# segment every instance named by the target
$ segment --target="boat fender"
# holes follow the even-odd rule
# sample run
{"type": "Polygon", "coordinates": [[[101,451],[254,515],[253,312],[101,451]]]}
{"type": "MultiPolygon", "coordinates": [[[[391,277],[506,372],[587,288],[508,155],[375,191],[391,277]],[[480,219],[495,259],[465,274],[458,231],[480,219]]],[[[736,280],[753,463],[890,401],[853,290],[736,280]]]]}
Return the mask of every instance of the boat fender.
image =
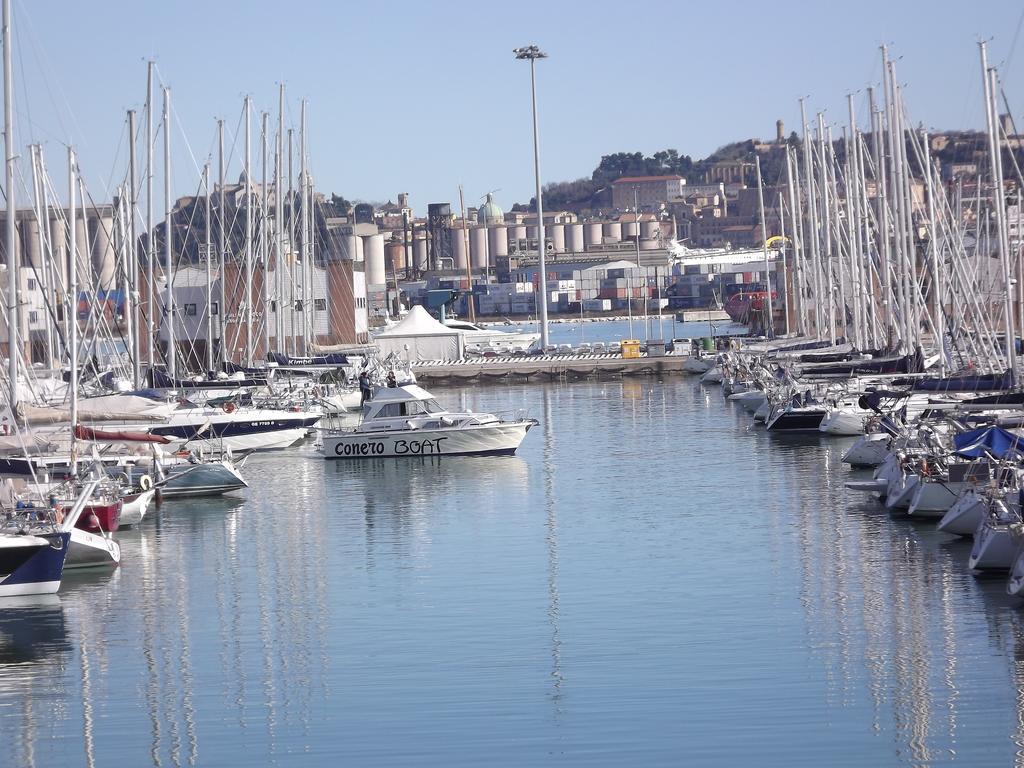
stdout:
{"type": "Polygon", "coordinates": [[[227,402],[223,404],[222,408],[224,412],[229,414],[234,412],[237,408],[233,402],[227,402]]]}
{"type": "Polygon", "coordinates": [[[140,477],[139,484],[140,488],[144,491],[149,491],[153,486],[153,479],[147,474],[145,474],[140,477]]]}
{"type": "Polygon", "coordinates": [[[88,519],[88,523],[90,527],[96,528],[100,528],[100,521],[98,517],[95,513],[91,513],[88,519]]]}

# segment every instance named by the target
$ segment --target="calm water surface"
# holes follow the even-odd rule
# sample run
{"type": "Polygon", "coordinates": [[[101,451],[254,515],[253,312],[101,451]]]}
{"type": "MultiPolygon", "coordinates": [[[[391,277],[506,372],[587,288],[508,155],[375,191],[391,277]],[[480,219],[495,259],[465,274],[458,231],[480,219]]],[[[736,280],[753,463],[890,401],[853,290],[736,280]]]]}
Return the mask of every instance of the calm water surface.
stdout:
{"type": "Polygon", "coordinates": [[[836,765],[1011,764],[1024,740],[1024,623],[1017,603],[1002,596],[1003,581],[978,581],[965,572],[968,547],[925,527],[892,518],[844,487],[843,440],[771,438],[713,390],[678,378],[437,389],[442,401],[479,410],[527,408],[540,422],[516,457],[327,463],[306,447],[250,459],[244,470],[253,487],[238,498],[167,504],[138,530],[122,533],[123,565],[114,573],[69,577],[58,597],[0,605],[0,764],[13,766],[488,765],[836,765]]]}

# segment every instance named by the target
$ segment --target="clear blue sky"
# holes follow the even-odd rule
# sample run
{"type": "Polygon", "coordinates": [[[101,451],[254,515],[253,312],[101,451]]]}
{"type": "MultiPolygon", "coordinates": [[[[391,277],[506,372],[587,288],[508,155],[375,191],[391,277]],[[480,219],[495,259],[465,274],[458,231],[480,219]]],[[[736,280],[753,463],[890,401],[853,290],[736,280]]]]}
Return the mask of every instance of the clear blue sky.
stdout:
{"type": "MultiPolygon", "coordinates": [[[[309,99],[310,155],[317,189],[359,199],[385,200],[407,190],[418,213],[434,200],[458,203],[458,185],[463,183],[469,205],[491,190],[505,207],[532,196],[533,176],[528,64],[513,59],[512,48],[535,42],[551,55],[537,66],[544,182],[588,176],[604,153],[672,148],[699,158],[731,140],[773,136],[776,118],[798,130],[798,97],[807,96],[811,114],[822,109],[836,126],[846,123],[846,93],[855,92],[860,113],[866,115],[864,87],[881,82],[879,44],[890,46],[914,121],[938,129],[983,126],[977,40],[990,39],[990,61],[1000,67],[1018,124],[1024,125],[1024,38],[1021,0],[983,2],[721,3],[521,2],[517,3],[327,2],[105,0],[91,3],[56,0],[14,0],[17,143],[43,142],[56,186],[64,187],[64,144],[74,143],[94,197],[109,200],[110,188],[126,174],[125,110],[144,106],[146,59],[156,59],[160,81],[171,87],[175,117],[173,186],[176,194],[195,192],[199,179],[191,156],[201,165],[215,148],[215,118],[224,117],[232,134],[238,129],[243,95],[251,94],[256,109],[276,113],[278,82],[288,86],[288,122],[297,128],[299,98],[309,99]]],[[[229,175],[240,172],[240,135],[229,175]]]]}

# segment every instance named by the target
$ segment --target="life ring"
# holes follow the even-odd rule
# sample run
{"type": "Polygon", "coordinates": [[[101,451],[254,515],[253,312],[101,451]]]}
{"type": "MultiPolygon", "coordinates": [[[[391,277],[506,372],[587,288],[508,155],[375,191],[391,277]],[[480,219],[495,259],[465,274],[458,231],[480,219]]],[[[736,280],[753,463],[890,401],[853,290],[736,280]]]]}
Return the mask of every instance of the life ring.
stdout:
{"type": "Polygon", "coordinates": [[[222,405],[223,411],[228,414],[233,413],[236,409],[236,405],[232,402],[227,402],[222,405]]]}
{"type": "Polygon", "coordinates": [[[147,474],[145,474],[140,477],[139,481],[139,485],[143,492],[148,491],[153,488],[153,483],[152,478],[147,474]]]}

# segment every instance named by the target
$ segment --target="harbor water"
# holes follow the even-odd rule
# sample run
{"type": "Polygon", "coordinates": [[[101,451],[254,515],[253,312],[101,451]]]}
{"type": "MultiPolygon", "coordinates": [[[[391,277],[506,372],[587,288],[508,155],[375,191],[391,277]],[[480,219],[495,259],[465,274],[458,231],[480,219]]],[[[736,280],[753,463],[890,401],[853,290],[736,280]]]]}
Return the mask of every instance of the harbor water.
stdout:
{"type": "Polygon", "coordinates": [[[849,440],[768,435],[735,406],[689,377],[440,388],[434,393],[450,407],[495,411],[524,408],[539,421],[515,457],[324,462],[309,443],[285,452],[250,457],[243,470],[252,487],[235,497],[167,503],[137,529],[120,534],[123,565],[113,572],[68,575],[58,596],[3,603],[0,615],[0,764],[13,766],[604,765],[1006,765],[1024,745],[1024,613],[1003,592],[1004,580],[978,580],[965,570],[969,545],[889,514],[842,484],[854,474],[839,463],[849,440]]]}

